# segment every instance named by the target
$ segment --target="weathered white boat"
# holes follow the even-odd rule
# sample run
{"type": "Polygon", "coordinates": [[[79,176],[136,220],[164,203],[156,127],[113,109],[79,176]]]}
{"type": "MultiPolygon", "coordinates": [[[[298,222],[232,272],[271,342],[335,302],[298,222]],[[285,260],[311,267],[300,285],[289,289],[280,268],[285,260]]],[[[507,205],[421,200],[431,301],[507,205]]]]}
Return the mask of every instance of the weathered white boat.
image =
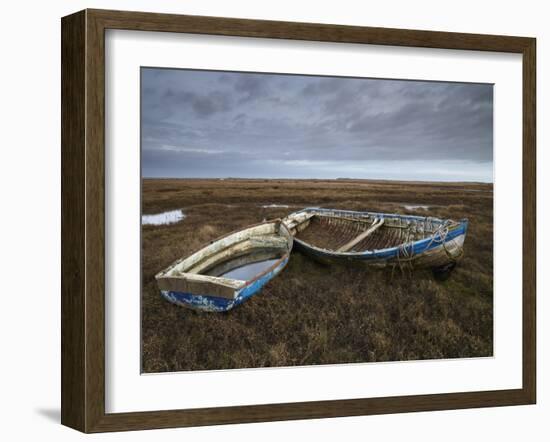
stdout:
{"type": "Polygon", "coordinates": [[[449,270],[461,258],[468,225],[468,219],[457,221],[428,217],[393,214],[313,208],[307,208],[287,216],[282,220],[294,236],[294,247],[313,257],[331,261],[359,261],[378,266],[397,265],[411,265],[432,268],[436,270],[449,270]]]}
{"type": "Polygon", "coordinates": [[[220,312],[230,310],[260,291],[262,287],[284,269],[288,261],[293,243],[293,236],[280,219],[261,223],[227,235],[212,242],[207,246],[187,257],[180,259],[156,275],[157,283],[163,297],[176,304],[200,310],[220,312]]]}

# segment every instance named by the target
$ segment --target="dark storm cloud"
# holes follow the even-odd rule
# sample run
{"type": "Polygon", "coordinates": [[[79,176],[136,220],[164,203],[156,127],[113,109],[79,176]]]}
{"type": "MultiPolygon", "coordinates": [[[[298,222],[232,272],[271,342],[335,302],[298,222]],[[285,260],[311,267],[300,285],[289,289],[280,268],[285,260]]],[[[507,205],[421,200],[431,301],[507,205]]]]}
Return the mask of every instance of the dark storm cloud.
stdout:
{"type": "Polygon", "coordinates": [[[436,180],[444,179],[492,181],[493,137],[493,85],[303,76],[218,72],[144,68],[142,72],[142,143],[144,176],[205,177],[261,177],[332,178],[341,177],[436,180]]]}

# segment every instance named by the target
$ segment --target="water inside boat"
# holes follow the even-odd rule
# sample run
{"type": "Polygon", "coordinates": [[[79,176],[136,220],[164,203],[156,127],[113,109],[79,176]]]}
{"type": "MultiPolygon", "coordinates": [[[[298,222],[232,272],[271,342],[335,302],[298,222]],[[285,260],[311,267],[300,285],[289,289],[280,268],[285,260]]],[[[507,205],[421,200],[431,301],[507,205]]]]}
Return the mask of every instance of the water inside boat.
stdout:
{"type": "Polygon", "coordinates": [[[229,271],[219,276],[226,278],[236,279],[241,280],[250,280],[267,270],[275,264],[279,259],[269,259],[271,260],[262,261],[242,266],[229,271]]]}
{"type": "Polygon", "coordinates": [[[219,264],[205,272],[206,275],[246,281],[253,279],[266,271],[276,263],[282,256],[280,251],[275,250],[271,252],[252,253],[229,260],[219,264]]]}

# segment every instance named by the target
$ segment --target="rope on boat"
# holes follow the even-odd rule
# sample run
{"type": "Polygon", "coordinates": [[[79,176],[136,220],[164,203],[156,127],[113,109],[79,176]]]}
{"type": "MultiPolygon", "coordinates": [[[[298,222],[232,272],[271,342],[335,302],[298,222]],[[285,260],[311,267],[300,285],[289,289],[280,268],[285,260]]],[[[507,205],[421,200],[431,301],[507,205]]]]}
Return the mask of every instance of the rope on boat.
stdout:
{"type": "MultiPolygon", "coordinates": [[[[446,240],[449,230],[450,222],[446,221],[438,226],[434,231],[433,221],[429,216],[425,222],[423,231],[433,231],[431,239],[426,248],[426,250],[430,249],[434,243],[442,246],[445,253],[451,262],[455,263],[463,257],[464,253],[463,248],[459,248],[459,253],[454,255],[447,247],[447,240],[446,240]]],[[[414,234],[419,232],[416,223],[409,225],[406,231],[406,240],[399,246],[397,256],[397,263],[402,273],[406,270],[412,271],[415,256],[414,251],[414,234]]],[[[395,264],[392,268],[392,280],[395,267],[395,264]]]]}
{"type": "MultiPolygon", "coordinates": [[[[409,274],[412,273],[413,268],[414,250],[414,236],[412,230],[413,224],[409,224],[405,232],[406,238],[404,242],[399,245],[397,253],[397,262],[403,276],[405,274],[405,270],[409,270],[409,274]]],[[[392,268],[392,279],[395,267],[395,265],[392,268]]]]}
{"type": "Polygon", "coordinates": [[[449,226],[450,222],[446,221],[444,224],[440,225],[436,232],[432,235],[432,239],[428,246],[429,249],[434,242],[439,245],[442,245],[443,249],[450,260],[454,263],[458,261],[462,257],[464,253],[463,248],[459,248],[459,252],[457,255],[453,255],[447,247],[447,243],[446,238],[448,234],[449,230],[449,226]],[[436,238],[439,233],[439,240],[436,238]]]}

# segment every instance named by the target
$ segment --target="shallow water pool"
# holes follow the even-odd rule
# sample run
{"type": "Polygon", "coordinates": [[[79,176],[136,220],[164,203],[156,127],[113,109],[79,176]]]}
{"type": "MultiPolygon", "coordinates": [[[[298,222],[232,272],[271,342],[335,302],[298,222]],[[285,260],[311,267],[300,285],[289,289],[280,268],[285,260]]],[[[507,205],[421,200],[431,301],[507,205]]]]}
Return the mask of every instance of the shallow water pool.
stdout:
{"type": "Polygon", "coordinates": [[[185,218],[185,215],[181,209],[178,209],[157,214],[147,215],[142,215],[142,225],[164,225],[173,224],[178,222],[185,218]]]}

